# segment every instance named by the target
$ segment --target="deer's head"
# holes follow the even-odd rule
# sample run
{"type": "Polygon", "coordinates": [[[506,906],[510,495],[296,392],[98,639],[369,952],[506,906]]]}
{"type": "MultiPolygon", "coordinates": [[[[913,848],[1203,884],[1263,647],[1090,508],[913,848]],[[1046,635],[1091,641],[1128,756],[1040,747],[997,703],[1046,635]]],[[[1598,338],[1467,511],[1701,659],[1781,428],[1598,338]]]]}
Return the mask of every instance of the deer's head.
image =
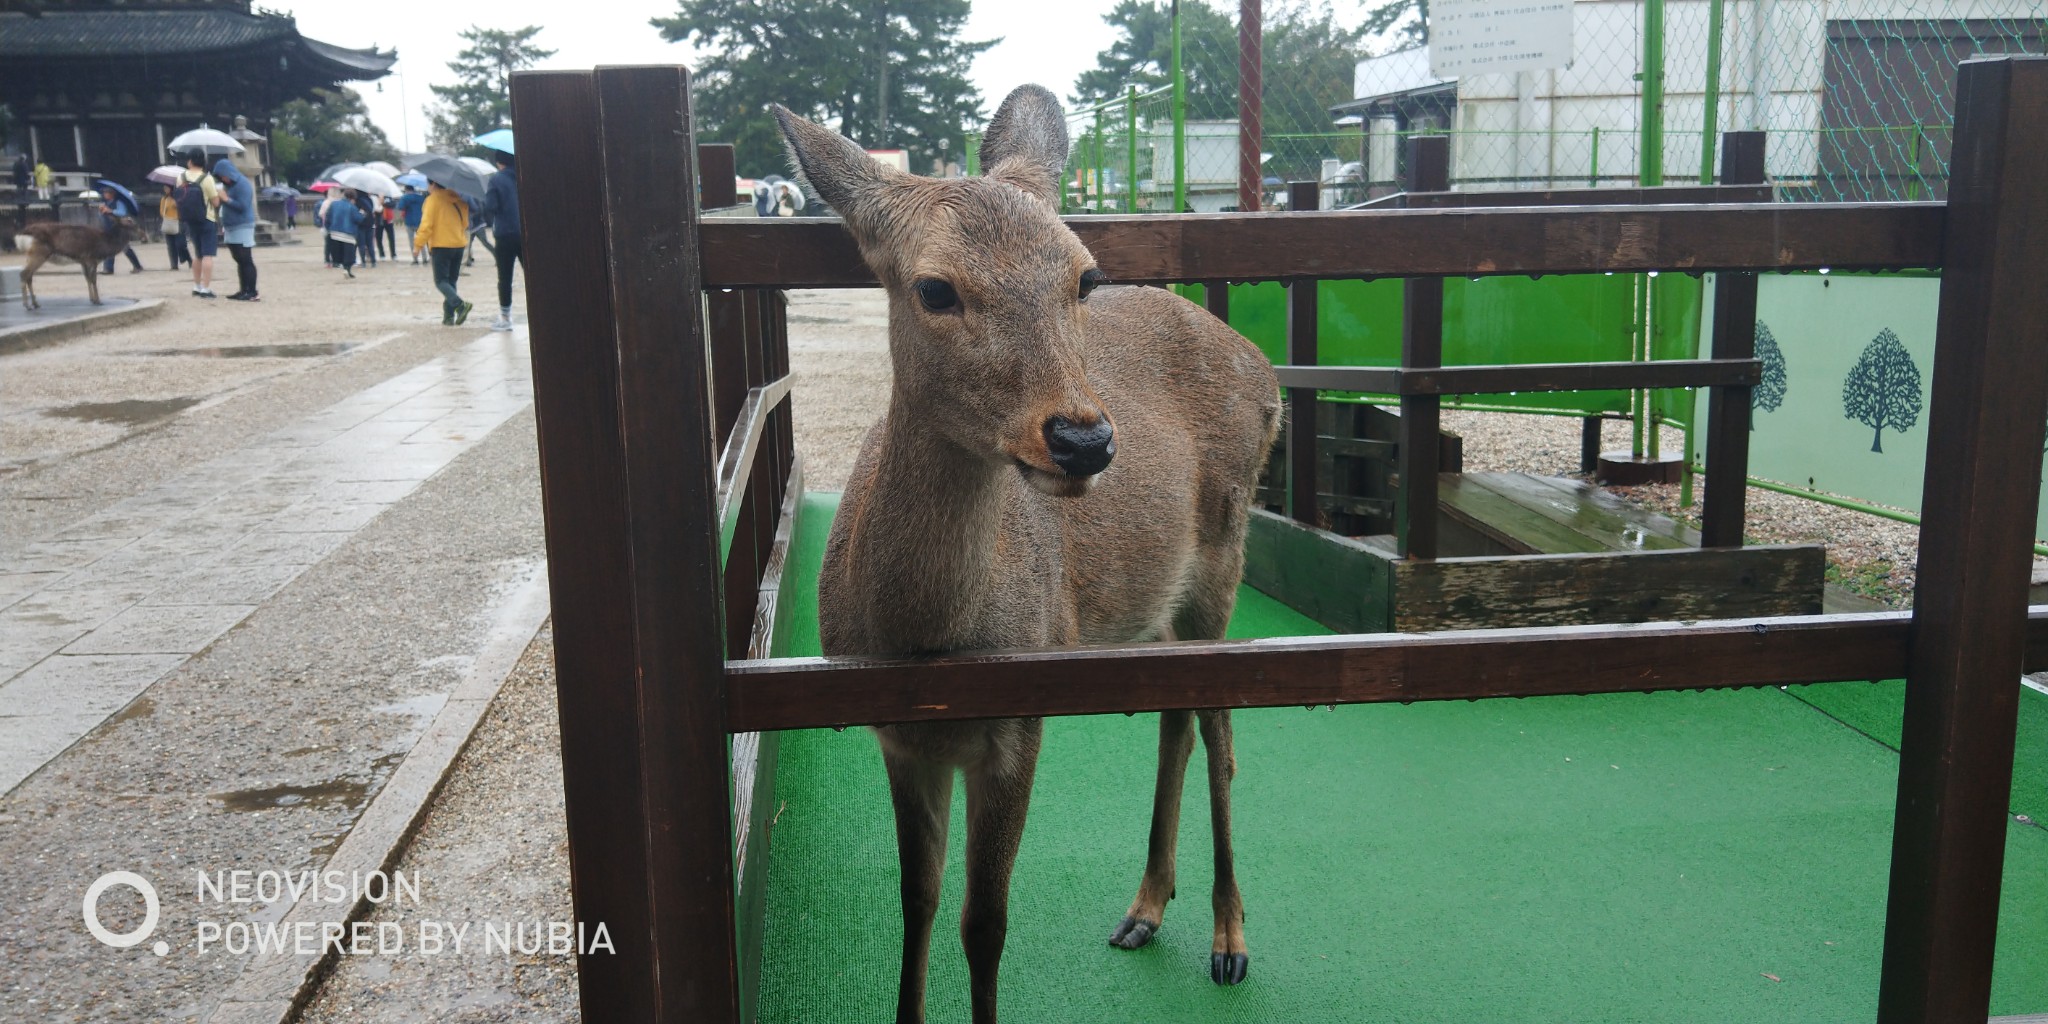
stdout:
{"type": "Polygon", "coordinates": [[[1057,205],[1068,145],[1062,112],[1051,92],[1026,85],[1009,95],[989,125],[980,152],[988,173],[979,178],[935,179],[906,174],[877,162],[856,144],[779,106],[774,109],[797,165],[813,191],[838,211],[890,298],[890,335],[898,414],[906,410],[920,421],[891,426],[930,431],[987,460],[1014,467],[1031,486],[1050,495],[1076,497],[1084,494],[1115,453],[1114,422],[1086,378],[1082,342],[1089,292],[1104,279],[1090,254],[1058,218],[1057,205]]]}

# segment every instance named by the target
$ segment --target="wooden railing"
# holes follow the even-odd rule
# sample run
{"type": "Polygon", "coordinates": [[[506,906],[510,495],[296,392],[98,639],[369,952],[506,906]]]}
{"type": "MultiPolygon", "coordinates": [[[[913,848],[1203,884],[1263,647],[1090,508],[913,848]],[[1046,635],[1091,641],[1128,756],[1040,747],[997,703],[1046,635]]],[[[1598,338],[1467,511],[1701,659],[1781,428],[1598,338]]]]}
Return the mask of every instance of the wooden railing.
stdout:
{"type": "MultiPolygon", "coordinates": [[[[579,961],[585,1020],[739,1021],[751,981],[734,910],[759,874],[735,848],[735,791],[759,784],[759,765],[728,760],[733,732],[927,719],[1742,686],[1906,675],[1908,685],[1880,1002],[1881,1021],[1983,1020],[1988,1006],[2020,671],[2048,665],[2048,623],[2024,610],[2048,393],[2040,324],[2048,323],[2048,177],[2048,60],[2005,57],[1964,63],[1956,96],[1957,141],[1950,203],[1449,209],[1077,219],[1072,225],[1110,276],[1129,282],[1407,277],[1412,310],[1424,310],[1431,277],[1701,269],[1722,271],[1713,359],[1690,367],[1732,393],[1750,371],[1742,275],[1789,269],[1943,267],[1916,605],[1912,613],[965,654],[931,659],[730,660],[775,562],[773,513],[788,506],[795,464],[788,443],[778,296],[721,290],[870,285],[851,240],[831,221],[698,221],[686,70],[644,67],[515,75],[513,103],[526,141],[524,214],[538,238],[529,285],[575,907],[579,920],[606,922],[618,950],[579,961]],[[741,389],[718,366],[734,336],[747,368],[741,389]],[[720,568],[720,532],[737,493],[730,559],[720,568]]],[[[1415,328],[1398,377],[1405,407],[1453,388],[1415,328]]],[[[1718,415],[1709,451],[1747,439],[1718,415]]]]}

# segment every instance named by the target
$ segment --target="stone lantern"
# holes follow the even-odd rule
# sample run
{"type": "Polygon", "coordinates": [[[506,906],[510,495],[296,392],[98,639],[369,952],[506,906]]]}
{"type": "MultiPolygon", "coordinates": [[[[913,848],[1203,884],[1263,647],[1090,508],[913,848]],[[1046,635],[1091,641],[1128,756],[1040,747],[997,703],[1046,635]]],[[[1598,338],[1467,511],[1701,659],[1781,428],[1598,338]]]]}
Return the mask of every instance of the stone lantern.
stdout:
{"type": "Polygon", "coordinates": [[[230,157],[236,168],[254,182],[265,185],[272,183],[267,173],[268,159],[267,138],[249,129],[247,116],[236,115],[229,135],[244,146],[244,151],[230,157]]]}

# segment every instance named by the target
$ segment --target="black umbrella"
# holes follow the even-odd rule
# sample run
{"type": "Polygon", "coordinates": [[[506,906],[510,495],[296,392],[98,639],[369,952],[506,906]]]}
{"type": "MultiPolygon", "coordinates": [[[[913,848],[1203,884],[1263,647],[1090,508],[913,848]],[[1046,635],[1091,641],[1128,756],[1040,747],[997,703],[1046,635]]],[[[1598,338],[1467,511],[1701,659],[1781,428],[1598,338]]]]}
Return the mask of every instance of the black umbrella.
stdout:
{"type": "Polygon", "coordinates": [[[412,171],[422,175],[432,182],[453,190],[466,197],[481,202],[486,197],[488,189],[487,179],[455,157],[442,154],[425,153],[407,156],[404,161],[412,171]]]}

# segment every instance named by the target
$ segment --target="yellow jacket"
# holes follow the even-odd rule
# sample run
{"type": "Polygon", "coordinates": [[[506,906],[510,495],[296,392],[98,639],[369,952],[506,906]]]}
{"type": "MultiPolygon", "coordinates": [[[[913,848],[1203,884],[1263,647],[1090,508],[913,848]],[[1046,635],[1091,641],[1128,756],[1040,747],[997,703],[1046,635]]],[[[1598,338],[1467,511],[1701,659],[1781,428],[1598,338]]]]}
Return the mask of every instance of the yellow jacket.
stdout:
{"type": "Polygon", "coordinates": [[[468,207],[455,192],[445,189],[429,191],[423,205],[422,218],[415,237],[415,246],[429,248],[460,248],[468,245],[468,207]]]}

